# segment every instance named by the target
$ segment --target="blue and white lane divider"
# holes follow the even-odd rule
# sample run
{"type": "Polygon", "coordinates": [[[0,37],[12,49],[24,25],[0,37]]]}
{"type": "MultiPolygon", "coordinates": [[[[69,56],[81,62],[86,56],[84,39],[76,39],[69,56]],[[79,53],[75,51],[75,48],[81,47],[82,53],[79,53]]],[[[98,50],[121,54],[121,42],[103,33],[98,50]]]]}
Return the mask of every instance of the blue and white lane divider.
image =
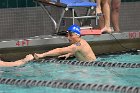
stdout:
{"type": "Polygon", "coordinates": [[[98,91],[107,91],[123,93],[140,93],[140,87],[128,86],[120,86],[116,85],[100,84],[84,83],[68,82],[57,81],[53,80],[55,81],[51,81],[35,80],[27,80],[23,79],[25,80],[6,78],[0,78],[0,84],[2,84],[13,85],[26,87],[26,86],[30,87],[28,86],[33,87],[48,87],[55,88],[68,89],[83,90],[98,91]]]}
{"type": "Polygon", "coordinates": [[[97,61],[89,62],[81,61],[67,60],[60,60],[54,59],[50,60],[41,59],[37,60],[32,61],[34,62],[47,63],[52,63],[65,64],[74,65],[85,66],[89,66],[104,67],[111,67],[126,68],[140,68],[140,63],[126,63],[112,62],[101,62],[97,61]]]}

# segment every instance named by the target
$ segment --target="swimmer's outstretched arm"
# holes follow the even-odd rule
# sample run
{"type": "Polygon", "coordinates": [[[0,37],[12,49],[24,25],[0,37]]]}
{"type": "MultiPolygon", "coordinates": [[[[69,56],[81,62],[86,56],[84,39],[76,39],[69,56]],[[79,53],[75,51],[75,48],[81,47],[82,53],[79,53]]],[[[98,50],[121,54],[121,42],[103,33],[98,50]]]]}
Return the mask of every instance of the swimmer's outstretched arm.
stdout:
{"type": "Polygon", "coordinates": [[[19,66],[24,64],[28,62],[29,61],[33,60],[35,58],[30,54],[28,55],[23,59],[19,60],[18,60],[14,62],[8,62],[0,61],[0,67],[8,67],[19,66]]]}
{"type": "Polygon", "coordinates": [[[42,57],[51,56],[58,56],[70,53],[75,53],[73,52],[77,50],[76,49],[75,45],[71,45],[71,46],[61,48],[57,48],[44,53],[40,54],[35,53],[34,56],[35,59],[44,58],[42,57]]]}

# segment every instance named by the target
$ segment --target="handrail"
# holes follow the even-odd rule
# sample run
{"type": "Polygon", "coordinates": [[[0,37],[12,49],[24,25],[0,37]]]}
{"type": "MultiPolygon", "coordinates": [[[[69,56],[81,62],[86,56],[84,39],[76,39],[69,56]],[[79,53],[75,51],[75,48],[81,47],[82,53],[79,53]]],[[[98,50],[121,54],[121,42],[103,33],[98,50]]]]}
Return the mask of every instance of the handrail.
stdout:
{"type": "Polygon", "coordinates": [[[49,0],[34,0],[36,1],[44,4],[53,5],[53,6],[66,8],[68,6],[66,4],[62,3],[61,4],[59,0],[57,2],[53,1],[53,2],[49,0]]]}

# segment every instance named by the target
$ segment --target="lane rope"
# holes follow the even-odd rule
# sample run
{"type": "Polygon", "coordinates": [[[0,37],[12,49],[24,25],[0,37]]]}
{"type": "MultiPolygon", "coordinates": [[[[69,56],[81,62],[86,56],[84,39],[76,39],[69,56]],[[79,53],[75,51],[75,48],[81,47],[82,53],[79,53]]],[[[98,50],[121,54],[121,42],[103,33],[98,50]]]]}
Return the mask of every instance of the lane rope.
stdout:
{"type": "Polygon", "coordinates": [[[88,66],[103,67],[110,67],[125,68],[140,68],[140,63],[125,63],[111,62],[101,62],[97,61],[87,62],[83,61],[69,60],[62,60],[52,59],[50,60],[41,59],[37,60],[32,61],[34,62],[47,63],[51,63],[66,64],[73,65],[84,66],[88,66]]]}
{"type": "Polygon", "coordinates": [[[27,80],[23,79],[23,80],[18,79],[4,78],[0,78],[0,84],[14,85],[19,86],[38,87],[42,86],[45,87],[57,88],[68,89],[84,90],[88,90],[101,91],[108,91],[126,93],[140,93],[140,87],[126,86],[111,85],[105,84],[100,84],[84,83],[68,82],[60,81],[56,80],[58,81],[53,80],[55,81],[51,81],[35,80],[27,80]]]}

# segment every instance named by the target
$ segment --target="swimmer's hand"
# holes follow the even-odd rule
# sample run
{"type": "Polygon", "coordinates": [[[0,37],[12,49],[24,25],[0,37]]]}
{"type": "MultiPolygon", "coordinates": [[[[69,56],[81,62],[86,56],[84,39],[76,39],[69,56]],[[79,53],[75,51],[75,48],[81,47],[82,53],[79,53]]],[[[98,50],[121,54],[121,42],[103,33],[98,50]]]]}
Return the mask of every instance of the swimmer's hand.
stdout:
{"type": "Polygon", "coordinates": [[[36,60],[43,57],[43,56],[44,55],[35,53],[34,56],[34,57],[36,60]]]}
{"type": "Polygon", "coordinates": [[[30,55],[26,55],[26,57],[22,60],[25,62],[27,62],[33,60],[34,58],[32,54],[28,54],[30,55]]]}
{"type": "Polygon", "coordinates": [[[71,54],[69,53],[67,54],[58,56],[58,58],[65,58],[65,60],[71,56],[71,54]]]}

